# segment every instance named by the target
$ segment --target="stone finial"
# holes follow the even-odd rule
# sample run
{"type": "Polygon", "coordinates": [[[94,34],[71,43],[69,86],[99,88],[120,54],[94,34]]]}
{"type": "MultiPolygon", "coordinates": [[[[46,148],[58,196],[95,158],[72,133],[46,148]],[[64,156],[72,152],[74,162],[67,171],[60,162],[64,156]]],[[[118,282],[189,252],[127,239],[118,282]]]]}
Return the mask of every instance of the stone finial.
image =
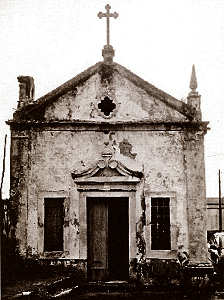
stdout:
{"type": "Polygon", "coordinates": [[[34,81],[33,77],[29,76],[19,76],[17,77],[19,84],[19,95],[18,108],[19,108],[29,103],[33,102],[35,89],[34,81]]]}
{"type": "Polygon", "coordinates": [[[113,58],[115,54],[115,52],[112,46],[110,45],[105,45],[102,51],[102,55],[104,59],[104,62],[107,64],[109,64],[113,62],[113,58]]]}
{"type": "Polygon", "coordinates": [[[197,81],[195,69],[195,65],[193,63],[191,77],[190,82],[190,86],[191,92],[189,93],[194,93],[194,94],[198,92],[196,92],[197,86],[197,81]]]}
{"type": "Polygon", "coordinates": [[[190,82],[190,88],[191,90],[188,95],[187,100],[187,104],[194,108],[195,110],[195,119],[197,120],[201,120],[201,97],[196,90],[197,88],[197,81],[195,69],[195,67],[193,64],[192,69],[192,70],[190,82]]]}

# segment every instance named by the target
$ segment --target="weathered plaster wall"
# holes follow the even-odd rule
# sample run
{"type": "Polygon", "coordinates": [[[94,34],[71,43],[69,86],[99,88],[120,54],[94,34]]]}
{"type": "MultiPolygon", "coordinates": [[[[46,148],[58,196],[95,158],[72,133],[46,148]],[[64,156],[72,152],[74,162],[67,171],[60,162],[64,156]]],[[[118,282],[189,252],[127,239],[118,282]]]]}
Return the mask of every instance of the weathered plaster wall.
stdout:
{"type": "MultiPolygon", "coordinates": [[[[145,175],[144,181],[137,193],[136,223],[142,214],[141,197],[143,190],[154,193],[159,192],[161,193],[172,192],[176,193],[177,205],[177,243],[183,244],[188,247],[187,240],[188,232],[186,214],[186,181],[183,152],[182,133],[178,132],[146,131],[116,131],[108,135],[103,132],[83,131],[66,131],[65,128],[57,131],[40,131],[32,134],[32,141],[30,174],[31,178],[29,188],[28,199],[29,215],[28,213],[27,243],[33,254],[37,254],[42,247],[40,244],[40,232],[44,227],[39,220],[41,212],[38,212],[38,204],[44,197],[65,195],[66,199],[65,243],[65,256],[79,258],[79,215],[78,206],[79,196],[70,174],[75,170],[79,171],[84,170],[92,166],[101,158],[101,154],[105,147],[104,142],[109,136],[110,142],[114,149],[114,156],[113,158],[120,161],[131,169],[143,171],[145,175]],[[121,144],[125,141],[130,144],[128,152],[121,154],[121,144]],[[136,154],[130,158],[129,152],[136,154]]],[[[40,203],[39,211],[44,202],[40,203]]]]}

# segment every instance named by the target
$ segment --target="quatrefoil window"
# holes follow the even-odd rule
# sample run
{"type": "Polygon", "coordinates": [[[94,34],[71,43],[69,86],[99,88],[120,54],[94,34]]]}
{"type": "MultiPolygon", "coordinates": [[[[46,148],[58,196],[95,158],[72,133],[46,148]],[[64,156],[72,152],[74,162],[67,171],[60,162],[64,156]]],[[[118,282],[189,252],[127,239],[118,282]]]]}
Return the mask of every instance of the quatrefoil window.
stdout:
{"type": "Polygon", "coordinates": [[[110,98],[106,96],[98,105],[98,107],[101,111],[102,112],[103,112],[105,116],[109,116],[113,111],[116,107],[116,106],[110,98]]]}

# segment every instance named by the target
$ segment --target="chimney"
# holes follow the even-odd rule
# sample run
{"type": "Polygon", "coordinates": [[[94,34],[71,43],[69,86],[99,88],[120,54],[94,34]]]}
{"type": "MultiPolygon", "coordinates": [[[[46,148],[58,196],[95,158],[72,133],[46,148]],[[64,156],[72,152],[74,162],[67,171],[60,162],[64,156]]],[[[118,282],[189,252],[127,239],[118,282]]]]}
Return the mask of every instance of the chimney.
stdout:
{"type": "Polygon", "coordinates": [[[19,76],[17,77],[19,84],[19,99],[17,108],[20,108],[24,106],[33,102],[34,100],[34,94],[35,90],[34,81],[33,77],[29,76],[19,76]]]}

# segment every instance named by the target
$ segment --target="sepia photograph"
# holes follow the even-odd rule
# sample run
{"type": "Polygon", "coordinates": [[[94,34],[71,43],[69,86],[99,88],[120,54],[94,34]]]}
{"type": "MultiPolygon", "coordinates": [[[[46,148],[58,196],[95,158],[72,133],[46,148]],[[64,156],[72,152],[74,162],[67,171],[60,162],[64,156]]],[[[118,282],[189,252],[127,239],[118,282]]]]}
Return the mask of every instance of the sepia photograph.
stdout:
{"type": "Polygon", "coordinates": [[[21,0],[0,0],[0,46],[0,190],[1,242],[1,299],[101,299],[179,300],[186,299],[224,300],[224,0],[21,0]]]}

